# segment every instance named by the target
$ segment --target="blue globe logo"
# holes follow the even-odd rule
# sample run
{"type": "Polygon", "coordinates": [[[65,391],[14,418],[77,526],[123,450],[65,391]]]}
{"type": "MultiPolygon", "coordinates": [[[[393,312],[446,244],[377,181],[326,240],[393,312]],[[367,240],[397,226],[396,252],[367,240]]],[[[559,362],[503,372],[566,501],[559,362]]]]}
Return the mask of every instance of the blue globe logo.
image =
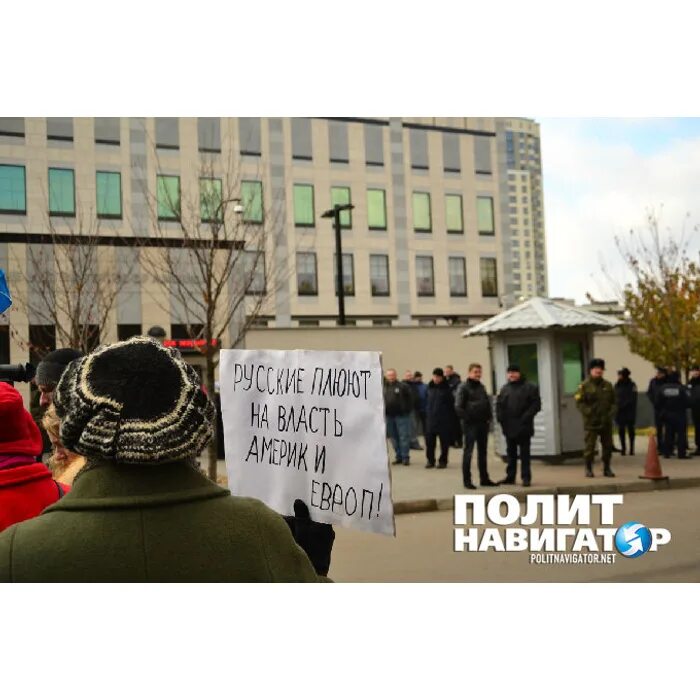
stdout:
{"type": "Polygon", "coordinates": [[[651,543],[651,534],[648,528],[642,524],[634,521],[630,521],[619,527],[615,535],[615,546],[622,555],[631,558],[635,558],[641,556],[649,550],[651,543]]]}

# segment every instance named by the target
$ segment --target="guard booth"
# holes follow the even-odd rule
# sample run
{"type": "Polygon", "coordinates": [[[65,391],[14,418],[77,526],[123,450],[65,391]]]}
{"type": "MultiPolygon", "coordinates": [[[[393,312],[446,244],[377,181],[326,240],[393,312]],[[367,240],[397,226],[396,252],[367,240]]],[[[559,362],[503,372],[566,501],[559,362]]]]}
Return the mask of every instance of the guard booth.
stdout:
{"type": "MultiPolygon", "coordinates": [[[[619,320],[546,298],[534,297],[464,332],[462,336],[488,335],[494,399],[501,386],[507,381],[506,368],[511,363],[518,364],[527,380],[538,385],[542,401],[542,409],[535,418],[535,433],[531,445],[531,456],[552,460],[581,455],[583,448],[583,433],[582,418],[575,404],[574,394],[587,373],[587,366],[592,356],[594,330],[608,330],[623,324],[619,320]]],[[[496,452],[502,456],[506,455],[506,442],[499,425],[494,421],[496,452]]]]}

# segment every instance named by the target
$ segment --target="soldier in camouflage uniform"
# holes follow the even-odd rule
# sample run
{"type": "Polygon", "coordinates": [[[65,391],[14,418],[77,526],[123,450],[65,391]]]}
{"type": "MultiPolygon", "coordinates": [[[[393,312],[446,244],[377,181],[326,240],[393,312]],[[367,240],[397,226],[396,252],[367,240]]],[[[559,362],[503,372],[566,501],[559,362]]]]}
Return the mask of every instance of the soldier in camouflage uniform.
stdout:
{"type": "Polygon", "coordinates": [[[613,385],[602,377],[605,366],[604,360],[596,358],[589,363],[589,378],[580,384],[575,395],[577,406],[583,415],[585,445],[584,450],[585,466],[585,473],[587,477],[594,477],[592,465],[597,438],[600,436],[602,448],[602,456],[604,467],[604,476],[609,477],[615,476],[611,469],[610,464],[613,444],[612,440],[613,420],[616,410],[616,399],[613,385]]]}

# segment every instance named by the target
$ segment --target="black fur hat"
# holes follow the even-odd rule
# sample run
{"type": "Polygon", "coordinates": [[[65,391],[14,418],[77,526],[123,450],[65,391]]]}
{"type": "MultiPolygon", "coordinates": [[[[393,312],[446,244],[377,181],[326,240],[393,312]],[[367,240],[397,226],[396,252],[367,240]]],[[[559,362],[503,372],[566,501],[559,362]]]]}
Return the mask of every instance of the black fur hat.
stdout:
{"type": "Polygon", "coordinates": [[[214,407],[204,392],[194,369],[185,362],[177,351],[164,347],[152,339],[141,335],[126,341],[100,347],[90,354],[70,364],[62,376],[54,394],[54,403],[61,422],[61,441],[66,448],[82,455],[102,458],[121,463],[165,463],[199,455],[213,435],[214,407]]]}

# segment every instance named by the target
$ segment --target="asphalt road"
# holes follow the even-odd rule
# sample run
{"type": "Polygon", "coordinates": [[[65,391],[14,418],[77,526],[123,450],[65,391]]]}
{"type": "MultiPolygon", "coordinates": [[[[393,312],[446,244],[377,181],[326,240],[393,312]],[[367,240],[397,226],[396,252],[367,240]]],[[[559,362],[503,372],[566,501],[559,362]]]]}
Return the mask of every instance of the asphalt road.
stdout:
{"type": "Polygon", "coordinates": [[[330,575],[336,582],[700,582],[700,489],[678,489],[674,490],[625,494],[624,503],[615,507],[615,525],[634,520],[651,527],[668,528],[671,533],[671,541],[654,552],[649,552],[633,560],[618,555],[613,564],[530,564],[529,552],[453,552],[454,527],[452,510],[396,516],[397,537],[393,538],[337,528],[330,575]]]}

